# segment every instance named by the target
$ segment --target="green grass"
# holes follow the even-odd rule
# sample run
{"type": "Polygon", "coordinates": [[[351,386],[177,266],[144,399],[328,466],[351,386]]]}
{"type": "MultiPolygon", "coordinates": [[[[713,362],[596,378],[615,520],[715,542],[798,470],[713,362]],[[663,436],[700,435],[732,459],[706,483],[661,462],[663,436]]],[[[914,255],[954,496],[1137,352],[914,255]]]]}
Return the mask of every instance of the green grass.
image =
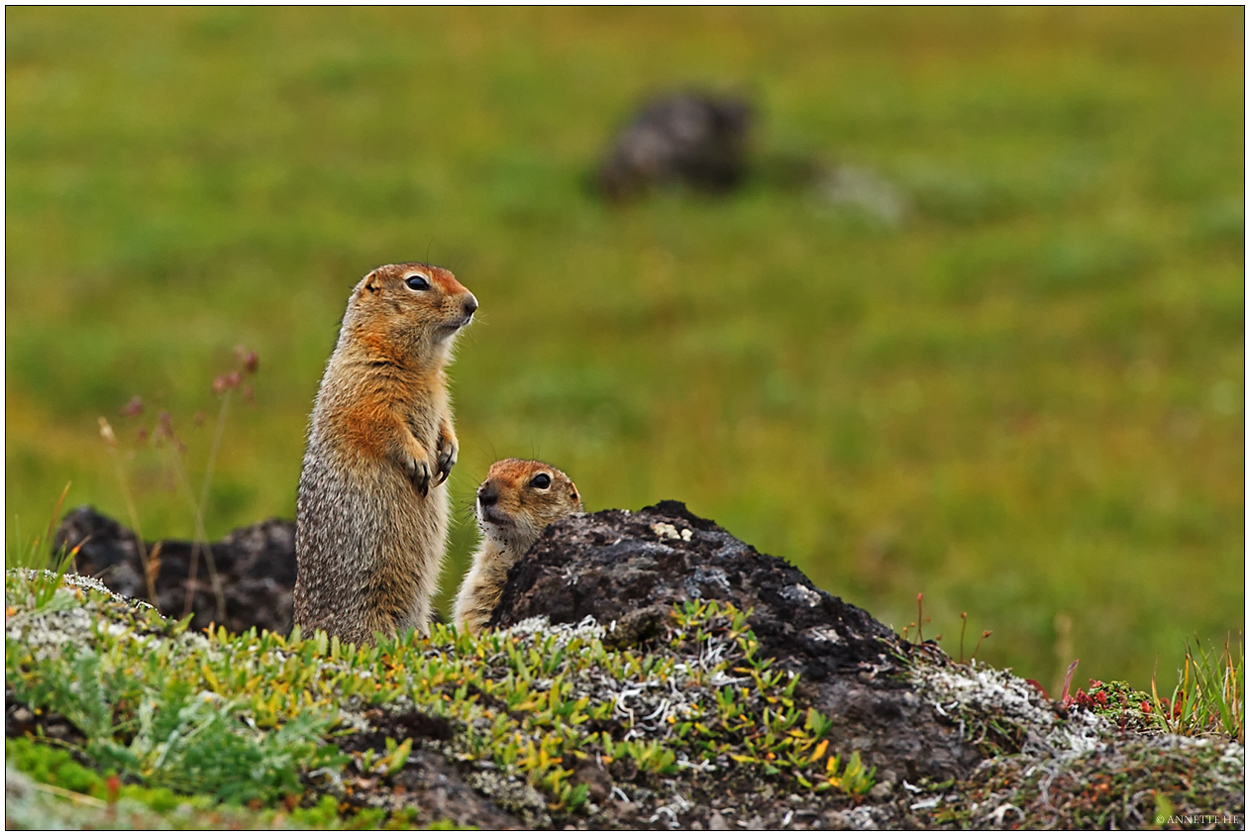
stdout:
{"type": "Polygon", "coordinates": [[[1169,732],[1196,736],[1221,734],[1243,743],[1245,738],[1245,704],[1244,649],[1239,642],[1234,651],[1231,639],[1226,639],[1223,649],[1209,654],[1199,641],[1192,650],[1186,645],[1184,662],[1177,675],[1178,683],[1171,696],[1161,699],[1153,682],[1151,704],[1169,732]]]}
{"type": "Polygon", "coordinates": [[[514,455],[546,457],[573,475],[592,510],[678,498],[764,551],[787,556],[821,585],[903,629],[922,590],[935,634],[993,629],[980,657],[1052,684],[1078,655],[1085,673],[1147,685],[1157,658],[1173,659],[1188,636],[1221,637],[1244,616],[1244,11],[1227,9],[984,10],[893,9],[212,9],[6,9],[6,525],[40,530],[67,479],[70,499],[128,518],[97,416],[117,428],[145,536],[191,536],[196,525],[166,455],[134,440],[166,408],[185,444],[189,483],[199,486],[214,431],[213,377],[231,367],[239,342],[260,352],[254,409],[232,405],[205,512],[210,537],[270,515],[292,517],[306,417],[351,284],[377,263],[425,258],[453,269],[483,305],[452,370],[462,458],[450,481],[459,512],[444,588],[453,591],[472,547],[471,493],[493,459],[514,455]],[[621,210],[604,207],[586,190],[587,173],[615,127],[646,92],[686,82],[747,91],[761,112],[756,148],[764,159],[806,153],[867,168],[906,193],[912,210],[897,228],[757,179],[727,201],[668,194],[621,210]],[[117,413],[137,393],[149,406],[140,420],[117,413]]]}

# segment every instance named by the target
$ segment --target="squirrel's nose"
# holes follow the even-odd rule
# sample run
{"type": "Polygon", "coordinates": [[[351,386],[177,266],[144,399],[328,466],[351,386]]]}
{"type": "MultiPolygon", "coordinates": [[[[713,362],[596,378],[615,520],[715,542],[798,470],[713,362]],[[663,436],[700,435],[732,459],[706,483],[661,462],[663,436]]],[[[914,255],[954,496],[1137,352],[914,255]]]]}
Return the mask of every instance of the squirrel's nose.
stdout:
{"type": "Polygon", "coordinates": [[[478,303],[475,297],[471,294],[469,294],[463,303],[463,309],[466,317],[471,317],[478,308],[478,303]]]}
{"type": "Polygon", "coordinates": [[[494,484],[488,482],[479,487],[477,494],[478,503],[483,507],[488,507],[494,505],[500,496],[494,484]]]}

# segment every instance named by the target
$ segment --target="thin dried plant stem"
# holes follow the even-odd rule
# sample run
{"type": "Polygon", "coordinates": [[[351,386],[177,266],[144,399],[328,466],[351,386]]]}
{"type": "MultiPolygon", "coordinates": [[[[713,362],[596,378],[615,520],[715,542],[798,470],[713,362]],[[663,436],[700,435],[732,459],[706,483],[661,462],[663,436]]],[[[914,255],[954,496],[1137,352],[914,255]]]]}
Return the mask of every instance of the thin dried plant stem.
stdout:
{"type": "MultiPolygon", "coordinates": [[[[199,550],[201,539],[198,535],[198,524],[197,531],[192,544],[192,551],[184,599],[184,616],[191,611],[194,597],[194,590],[198,572],[199,550]]],[[[188,478],[182,465],[181,457],[176,448],[176,442],[171,442],[171,464],[177,477],[178,482],[192,509],[194,517],[198,520],[198,512],[194,495],[190,487],[188,478]]]]}
{"type": "Polygon", "coordinates": [[[215,596],[219,622],[224,622],[225,605],[224,595],[204,530],[202,510],[191,487],[181,456],[175,445],[171,445],[171,463],[194,517],[195,531],[184,601],[184,616],[191,611],[193,606],[195,585],[198,574],[199,557],[202,549],[207,559],[211,583],[215,596]]]}
{"type": "MultiPolygon", "coordinates": [[[[1238,742],[1244,743],[1245,736],[1244,719],[1244,703],[1243,690],[1239,687],[1238,666],[1235,662],[1231,650],[1231,635],[1226,636],[1225,649],[1224,696],[1226,705],[1228,705],[1234,728],[1232,729],[1238,742]]],[[[1244,667],[1244,645],[1241,656],[1244,667]]]]}
{"type": "Polygon", "coordinates": [[[216,569],[213,555],[209,546],[204,524],[204,510],[207,506],[215,463],[223,437],[225,421],[233,392],[232,388],[223,392],[222,401],[214,431],[214,436],[209,455],[201,491],[200,501],[196,509],[196,536],[203,544],[217,601],[219,623],[224,622],[226,615],[224,596],[216,569]]]}
{"type": "Polygon", "coordinates": [[[37,782],[32,782],[34,787],[37,791],[49,793],[76,803],[105,810],[110,806],[108,802],[53,785],[37,782]]]}
{"type": "Polygon", "coordinates": [[[917,635],[920,643],[924,643],[923,634],[923,625],[924,621],[923,616],[923,593],[918,593],[917,598],[918,619],[917,620],[917,635]]]}
{"type": "Polygon", "coordinates": [[[976,658],[978,652],[984,639],[989,637],[992,635],[992,631],[986,630],[982,634],[977,643],[970,658],[976,658]]]}
{"type": "MultiPolygon", "coordinates": [[[[56,560],[56,555],[52,551],[55,538],[55,530],[57,522],[60,518],[62,507],[70,489],[72,483],[68,482],[67,483],[55,505],[46,530],[45,537],[45,541],[49,549],[49,555],[52,560],[56,560]]],[[[55,571],[59,569],[59,566],[53,565],[49,567],[55,571]]],[[[70,556],[76,556],[77,552],[77,548],[75,548],[70,556]]]]}
{"type": "Polygon", "coordinates": [[[101,416],[100,424],[109,452],[114,464],[119,484],[135,538],[139,558],[144,562],[144,573],[149,600],[154,606],[158,606],[154,574],[151,570],[151,554],[146,550],[144,538],[140,527],[137,509],[126,478],[125,472],[112,430],[107,421],[101,416]]]}
{"type": "Polygon", "coordinates": [[[71,486],[71,483],[67,482],[55,505],[46,530],[46,540],[50,545],[54,538],[56,523],[60,516],[60,513],[71,486]]]}

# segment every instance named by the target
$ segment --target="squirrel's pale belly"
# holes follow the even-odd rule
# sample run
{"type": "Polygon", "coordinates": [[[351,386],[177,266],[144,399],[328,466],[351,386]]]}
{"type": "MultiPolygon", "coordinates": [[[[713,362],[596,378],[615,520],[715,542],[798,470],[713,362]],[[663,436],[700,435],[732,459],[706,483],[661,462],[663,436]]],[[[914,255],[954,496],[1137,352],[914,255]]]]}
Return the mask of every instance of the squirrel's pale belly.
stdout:
{"type": "Polygon", "coordinates": [[[423,498],[402,471],[389,461],[377,460],[370,466],[336,467],[310,453],[305,460],[297,506],[296,551],[299,556],[295,602],[295,620],[306,633],[319,628],[350,642],[371,641],[374,632],[397,634],[412,626],[426,632],[430,614],[429,601],[436,592],[448,522],[449,500],[445,484],[433,487],[423,498]],[[306,483],[318,485],[316,490],[305,490],[306,483]]]}

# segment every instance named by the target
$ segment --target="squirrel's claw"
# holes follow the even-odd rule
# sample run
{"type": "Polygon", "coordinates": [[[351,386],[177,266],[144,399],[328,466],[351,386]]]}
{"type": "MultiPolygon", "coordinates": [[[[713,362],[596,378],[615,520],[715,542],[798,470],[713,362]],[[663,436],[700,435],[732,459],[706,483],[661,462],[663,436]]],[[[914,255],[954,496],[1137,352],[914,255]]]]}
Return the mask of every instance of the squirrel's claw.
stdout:
{"type": "Polygon", "coordinates": [[[412,461],[409,465],[408,472],[409,478],[422,497],[426,496],[431,488],[432,476],[430,467],[428,463],[423,461],[412,461]]]}
{"type": "Polygon", "coordinates": [[[456,463],[458,454],[458,448],[454,440],[444,437],[440,439],[436,479],[431,486],[436,486],[445,482],[456,463]]]}

